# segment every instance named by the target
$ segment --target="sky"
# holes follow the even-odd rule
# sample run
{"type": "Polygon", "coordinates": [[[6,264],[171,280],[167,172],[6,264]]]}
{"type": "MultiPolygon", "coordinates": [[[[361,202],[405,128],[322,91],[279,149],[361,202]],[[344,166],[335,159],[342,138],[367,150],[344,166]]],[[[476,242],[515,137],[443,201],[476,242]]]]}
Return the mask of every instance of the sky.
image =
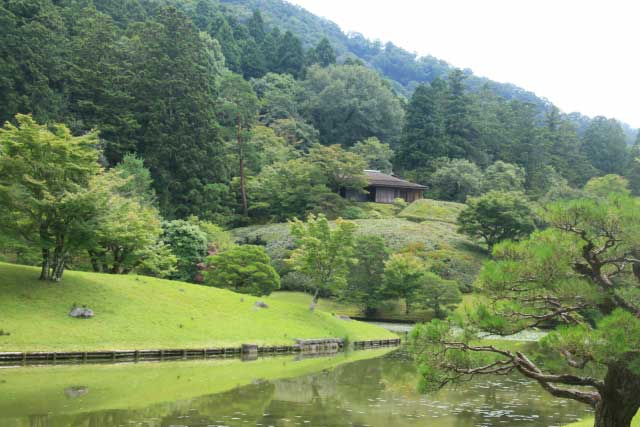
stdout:
{"type": "Polygon", "coordinates": [[[432,55],[457,67],[472,69],[475,74],[501,82],[510,82],[548,99],[565,112],[577,111],[590,116],[602,115],[619,119],[635,127],[640,127],[640,1],[636,0],[349,0],[286,0],[337,23],[346,32],[359,32],[368,38],[387,41],[419,55],[432,55]]]}

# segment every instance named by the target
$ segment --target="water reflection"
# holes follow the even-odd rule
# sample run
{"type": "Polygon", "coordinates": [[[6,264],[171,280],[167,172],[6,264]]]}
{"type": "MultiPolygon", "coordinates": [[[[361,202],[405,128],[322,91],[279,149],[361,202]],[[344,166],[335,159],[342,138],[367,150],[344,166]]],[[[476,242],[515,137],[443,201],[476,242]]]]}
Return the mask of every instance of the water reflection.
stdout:
{"type": "MultiPolygon", "coordinates": [[[[57,385],[59,380],[42,374],[43,390],[21,392],[19,384],[22,380],[19,371],[11,372],[3,384],[0,370],[0,427],[49,427],[176,426],[279,426],[430,426],[434,427],[517,426],[546,427],[562,425],[585,416],[586,407],[574,402],[551,398],[543,392],[538,385],[517,376],[480,378],[456,388],[450,388],[427,396],[415,393],[415,371],[412,363],[400,350],[374,359],[356,361],[335,367],[335,361],[295,361],[291,359],[250,362],[226,361],[222,367],[213,362],[179,362],[173,365],[129,366],[124,372],[117,372],[115,367],[99,367],[121,380],[115,389],[103,375],[77,375],[59,383],[63,385],[75,379],[84,383],[48,390],[44,383],[57,385]],[[201,393],[208,388],[214,390],[220,381],[237,382],[238,386],[226,386],[226,391],[213,394],[201,393]],[[287,371],[298,372],[306,363],[310,373],[286,379],[287,371]],[[256,374],[262,371],[269,381],[256,374]],[[119,390],[122,396],[111,396],[119,390]]],[[[23,381],[26,388],[34,386],[33,377],[23,381]]],[[[37,375],[38,371],[31,370],[29,375],[37,375]]],[[[87,366],[81,369],[97,369],[87,366]]]]}

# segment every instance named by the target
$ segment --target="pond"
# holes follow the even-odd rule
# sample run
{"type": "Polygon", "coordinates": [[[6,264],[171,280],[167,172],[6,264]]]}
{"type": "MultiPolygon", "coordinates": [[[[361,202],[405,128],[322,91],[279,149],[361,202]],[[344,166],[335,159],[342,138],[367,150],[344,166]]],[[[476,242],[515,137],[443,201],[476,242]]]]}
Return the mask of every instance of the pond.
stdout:
{"type": "Polygon", "coordinates": [[[234,359],[107,365],[61,366],[0,369],[0,427],[47,427],[78,426],[95,427],[128,426],[279,426],[428,426],[433,427],[520,426],[543,427],[560,426],[588,415],[585,405],[548,396],[538,385],[519,376],[478,378],[461,386],[422,396],[416,392],[416,375],[414,365],[402,350],[366,350],[329,357],[302,359],[293,356],[261,359],[247,362],[234,359]]]}

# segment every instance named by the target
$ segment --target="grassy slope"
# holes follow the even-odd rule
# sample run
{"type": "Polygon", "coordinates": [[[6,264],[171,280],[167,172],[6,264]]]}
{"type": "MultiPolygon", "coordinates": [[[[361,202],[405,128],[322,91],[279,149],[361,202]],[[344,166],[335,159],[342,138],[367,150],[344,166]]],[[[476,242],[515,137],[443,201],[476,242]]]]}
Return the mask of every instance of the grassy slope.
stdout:
{"type": "Polygon", "coordinates": [[[424,221],[438,221],[455,224],[458,214],[464,209],[465,205],[460,203],[441,201],[429,199],[422,199],[414,202],[401,211],[398,216],[400,217],[419,222],[424,221]]]}
{"type": "Polygon", "coordinates": [[[44,283],[37,280],[37,269],[28,267],[0,263],[0,329],[11,334],[0,336],[0,351],[133,349],[156,348],[195,348],[239,345],[248,342],[263,344],[291,344],[294,338],[347,337],[352,340],[371,339],[383,339],[393,335],[387,331],[364,323],[342,321],[322,311],[311,312],[304,306],[276,300],[271,301],[268,309],[255,309],[254,304],[259,298],[238,294],[224,290],[139,276],[118,276],[68,271],[60,284],[44,283]],[[73,304],[88,306],[96,312],[96,318],[84,320],[69,318],[68,313],[73,304]]]}
{"type": "Polygon", "coordinates": [[[251,362],[243,362],[238,359],[109,365],[76,365],[20,368],[0,370],[0,426],[4,417],[10,418],[37,413],[69,414],[111,409],[139,409],[157,403],[191,399],[198,396],[216,394],[262,379],[267,380],[296,377],[334,367],[340,364],[381,356],[391,349],[341,353],[335,356],[297,360],[293,357],[280,357],[259,359],[251,362]],[[80,385],[91,390],[82,399],[75,401],[65,396],[64,389],[80,385]]]}

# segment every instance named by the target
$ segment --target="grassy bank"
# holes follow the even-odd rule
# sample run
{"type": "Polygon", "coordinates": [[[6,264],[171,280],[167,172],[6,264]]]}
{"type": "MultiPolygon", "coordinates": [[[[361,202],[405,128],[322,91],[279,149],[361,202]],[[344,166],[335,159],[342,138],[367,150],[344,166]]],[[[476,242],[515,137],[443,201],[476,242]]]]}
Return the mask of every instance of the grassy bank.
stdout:
{"type": "Polygon", "coordinates": [[[274,299],[269,301],[269,309],[258,309],[253,306],[259,298],[238,294],[225,290],[133,275],[120,276],[68,271],[61,283],[46,283],[37,280],[38,270],[34,268],[0,263],[0,330],[5,331],[0,337],[0,351],[83,351],[112,349],[187,348],[235,346],[248,342],[264,345],[292,344],[294,338],[347,337],[351,340],[384,339],[394,336],[389,332],[377,327],[354,321],[343,321],[322,310],[310,312],[307,306],[274,299]],[[72,319],[68,314],[73,305],[85,305],[95,311],[96,315],[93,319],[72,319]]]}

